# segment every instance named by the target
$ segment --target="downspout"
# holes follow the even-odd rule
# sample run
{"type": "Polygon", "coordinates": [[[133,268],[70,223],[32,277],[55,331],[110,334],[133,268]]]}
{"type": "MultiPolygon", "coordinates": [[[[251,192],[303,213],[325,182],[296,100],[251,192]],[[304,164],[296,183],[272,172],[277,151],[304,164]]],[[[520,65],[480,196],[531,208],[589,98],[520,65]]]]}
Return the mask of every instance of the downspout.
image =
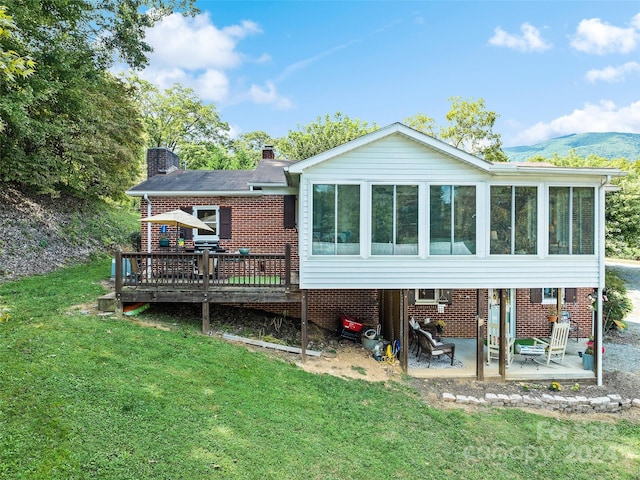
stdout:
{"type": "Polygon", "coordinates": [[[599,245],[599,279],[598,283],[596,320],[597,324],[594,346],[598,349],[594,357],[596,360],[596,378],[598,387],[603,385],[603,357],[602,353],[603,337],[603,308],[602,297],[605,286],[605,186],[610,180],[610,176],[607,176],[605,181],[600,183],[599,192],[599,218],[600,218],[598,235],[600,240],[599,245]]]}
{"type": "MultiPolygon", "coordinates": [[[[147,221],[147,253],[151,253],[151,223],[147,221]]],[[[147,194],[145,192],[144,197],[145,202],[146,200],[147,206],[147,218],[151,216],[151,203],[147,194]]]]}

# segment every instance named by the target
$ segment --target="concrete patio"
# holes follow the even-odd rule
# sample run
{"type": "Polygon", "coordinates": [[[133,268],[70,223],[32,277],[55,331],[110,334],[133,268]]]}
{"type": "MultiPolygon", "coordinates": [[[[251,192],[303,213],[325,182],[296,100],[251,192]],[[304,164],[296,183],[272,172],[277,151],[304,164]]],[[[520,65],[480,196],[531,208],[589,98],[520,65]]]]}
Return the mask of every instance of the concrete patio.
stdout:
{"type": "MultiPolygon", "coordinates": [[[[586,339],[581,339],[577,342],[572,338],[568,342],[563,364],[552,361],[547,365],[545,357],[531,359],[515,352],[512,364],[506,368],[506,381],[512,381],[595,381],[595,375],[593,371],[583,369],[582,360],[578,353],[586,349],[586,339]]],[[[455,357],[462,365],[456,364],[453,368],[446,362],[433,362],[431,367],[427,368],[428,363],[424,355],[416,363],[414,349],[409,352],[409,365],[408,374],[413,377],[420,378],[476,378],[476,339],[446,338],[442,342],[452,342],[456,344],[455,357]]],[[[497,361],[493,360],[490,364],[486,363],[487,353],[485,347],[484,380],[500,380],[497,361]]]]}

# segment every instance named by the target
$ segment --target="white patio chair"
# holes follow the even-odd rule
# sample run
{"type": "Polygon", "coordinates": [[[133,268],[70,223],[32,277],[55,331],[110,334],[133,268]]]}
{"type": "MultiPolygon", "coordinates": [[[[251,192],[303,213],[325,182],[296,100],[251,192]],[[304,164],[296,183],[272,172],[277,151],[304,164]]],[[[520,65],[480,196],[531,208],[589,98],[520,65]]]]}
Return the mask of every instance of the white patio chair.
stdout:
{"type": "Polygon", "coordinates": [[[552,333],[549,341],[542,340],[534,337],[534,346],[539,344],[545,346],[545,355],[547,359],[546,363],[549,364],[552,356],[559,356],[560,360],[559,363],[563,364],[567,344],[570,327],[570,323],[556,322],[553,326],[552,333]]]}
{"type": "MultiPolygon", "coordinates": [[[[490,364],[492,359],[499,359],[500,344],[499,327],[499,323],[489,322],[487,330],[487,364],[490,364]]],[[[512,364],[514,356],[514,350],[515,338],[511,337],[507,331],[506,340],[506,366],[508,367],[512,364]]]]}

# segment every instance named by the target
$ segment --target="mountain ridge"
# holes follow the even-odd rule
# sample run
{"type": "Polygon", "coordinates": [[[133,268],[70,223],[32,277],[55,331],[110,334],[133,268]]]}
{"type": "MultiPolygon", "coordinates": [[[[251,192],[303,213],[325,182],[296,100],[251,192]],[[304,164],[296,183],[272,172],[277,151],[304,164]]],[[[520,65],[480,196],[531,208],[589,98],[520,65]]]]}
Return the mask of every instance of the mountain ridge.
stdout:
{"type": "Polygon", "coordinates": [[[546,158],[551,158],[556,154],[561,157],[567,156],[573,150],[576,155],[583,157],[594,155],[610,159],[624,158],[630,161],[640,160],[640,134],[616,132],[595,132],[591,133],[570,134],[554,138],[529,146],[504,147],[503,150],[511,162],[523,162],[532,157],[539,156],[546,158]]]}

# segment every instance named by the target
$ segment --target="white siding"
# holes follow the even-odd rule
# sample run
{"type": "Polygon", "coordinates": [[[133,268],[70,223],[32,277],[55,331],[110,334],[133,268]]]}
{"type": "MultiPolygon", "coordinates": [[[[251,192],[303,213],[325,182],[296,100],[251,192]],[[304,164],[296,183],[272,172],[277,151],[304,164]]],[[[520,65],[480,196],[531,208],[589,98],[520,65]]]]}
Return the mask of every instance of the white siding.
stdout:
{"type": "MultiPolygon", "coordinates": [[[[552,184],[599,186],[599,178],[593,176],[592,181],[571,182],[571,176],[527,177],[520,175],[499,179],[465,162],[447,156],[401,135],[392,135],[306,169],[300,178],[299,223],[300,287],[306,289],[407,288],[518,288],[569,287],[589,287],[598,285],[601,265],[597,255],[581,256],[546,256],[541,253],[546,251],[547,185],[552,184]],[[371,185],[377,183],[420,184],[420,205],[425,205],[429,184],[464,185],[475,185],[477,197],[477,255],[453,256],[428,256],[425,242],[427,234],[425,207],[421,207],[419,232],[421,243],[418,256],[369,256],[370,211],[369,206],[371,185]],[[361,183],[361,256],[311,256],[311,195],[313,183],[361,183]],[[491,184],[514,185],[536,185],[539,190],[539,256],[488,256],[488,230],[489,188],[491,184]]],[[[596,204],[596,223],[603,217],[596,204]]],[[[596,252],[599,252],[599,239],[596,238],[596,252]]],[[[596,190],[597,197],[601,190],[596,190]]]]}
{"type": "Polygon", "coordinates": [[[475,181],[481,178],[479,170],[471,166],[437,152],[428,149],[413,141],[399,135],[390,137],[349,152],[341,157],[320,164],[305,172],[303,177],[314,178],[329,178],[333,180],[361,179],[366,178],[372,181],[388,180],[401,181],[411,181],[419,178],[447,182],[453,179],[475,181]]]}
{"type": "Polygon", "coordinates": [[[417,258],[413,257],[356,258],[352,257],[316,257],[305,259],[300,281],[301,288],[344,289],[364,288],[381,289],[406,288],[532,288],[557,287],[593,287],[598,285],[598,263],[595,257],[582,258],[577,256],[549,257],[543,260],[526,256],[511,256],[482,258],[468,257],[417,258]]]}

